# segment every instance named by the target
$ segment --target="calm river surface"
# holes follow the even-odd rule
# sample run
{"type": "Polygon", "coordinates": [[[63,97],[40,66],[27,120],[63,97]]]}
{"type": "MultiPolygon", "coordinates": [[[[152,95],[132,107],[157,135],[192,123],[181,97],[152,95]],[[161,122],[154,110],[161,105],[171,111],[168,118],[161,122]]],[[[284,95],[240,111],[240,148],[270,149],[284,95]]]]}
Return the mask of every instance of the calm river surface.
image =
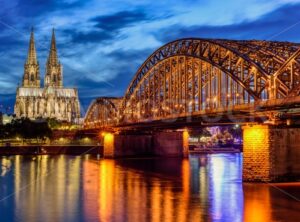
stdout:
{"type": "Polygon", "coordinates": [[[262,184],[243,184],[241,180],[242,154],[214,154],[193,156],[186,160],[176,159],[162,159],[158,158],[138,159],[106,160],[87,155],[83,156],[18,156],[0,157],[0,221],[29,221],[55,222],[64,221],[138,221],[226,221],[230,222],[249,221],[261,222],[274,221],[300,221],[300,203],[295,199],[300,199],[300,183],[274,185],[262,184]]]}

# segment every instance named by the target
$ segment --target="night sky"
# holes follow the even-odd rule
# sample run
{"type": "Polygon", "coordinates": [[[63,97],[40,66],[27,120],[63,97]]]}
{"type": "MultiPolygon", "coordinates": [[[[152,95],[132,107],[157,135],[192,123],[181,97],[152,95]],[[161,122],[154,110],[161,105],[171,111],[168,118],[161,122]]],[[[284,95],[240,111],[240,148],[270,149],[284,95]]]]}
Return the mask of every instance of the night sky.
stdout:
{"type": "Polygon", "coordinates": [[[77,87],[83,112],[94,98],[101,96],[122,96],[138,68],[155,49],[172,40],[185,37],[204,37],[215,38],[279,40],[300,42],[300,0],[174,0],[149,1],[145,0],[59,0],[55,1],[45,0],[0,0],[0,104],[13,107],[17,84],[22,82],[23,68],[27,54],[30,30],[34,26],[36,46],[42,79],[45,73],[45,64],[49,48],[52,28],[55,28],[59,55],[64,71],[64,86],[69,87],[77,87]]]}

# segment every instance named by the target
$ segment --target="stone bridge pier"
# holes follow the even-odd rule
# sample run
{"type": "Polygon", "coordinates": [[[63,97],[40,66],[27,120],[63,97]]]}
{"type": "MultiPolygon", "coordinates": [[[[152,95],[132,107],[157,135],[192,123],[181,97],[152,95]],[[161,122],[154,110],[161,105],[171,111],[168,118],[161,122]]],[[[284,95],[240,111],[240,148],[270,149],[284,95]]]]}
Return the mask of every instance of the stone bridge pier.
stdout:
{"type": "Polygon", "coordinates": [[[158,132],[154,132],[151,134],[128,134],[124,135],[120,134],[105,133],[104,138],[104,158],[113,158],[133,156],[154,156],[177,157],[188,157],[188,140],[189,136],[187,131],[160,131],[158,132]]]}
{"type": "MultiPolygon", "coordinates": [[[[252,124],[243,127],[243,181],[256,182],[294,181],[300,178],[300,128],[283,127],[277,126],[252,124]]],[[[104,136],[104,158],[117,158],[133,156],[152,156],[175,157],[188,157],[188,140],[189,136],[188,131],[161,131],[144,134],[118,134],[106,133],[104,136]]]]}
{"type": "Polygon", "coordinates": [[[265,182],[288,181],[294,181],[300,178],[300,139],[300,128],[281,127],[277,126],[263,125],[249,125],[243,127],[243,180],[251,182],[265,182]]]}

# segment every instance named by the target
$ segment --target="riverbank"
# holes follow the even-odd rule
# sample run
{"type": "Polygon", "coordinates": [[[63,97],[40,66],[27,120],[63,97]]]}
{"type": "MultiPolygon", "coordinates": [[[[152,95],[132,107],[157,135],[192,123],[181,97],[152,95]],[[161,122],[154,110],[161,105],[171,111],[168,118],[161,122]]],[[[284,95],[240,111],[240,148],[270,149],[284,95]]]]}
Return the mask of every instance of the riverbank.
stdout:
{"type": "Polygon", "coordinates": [[[98,154],[102,155],[103,153],[103,146],[81,145],[32,145],[28,146],[0,146],[0,155],[36,155],[49,154],[53,155],[64,154],[74,155],[89,154],[98,154]]]}

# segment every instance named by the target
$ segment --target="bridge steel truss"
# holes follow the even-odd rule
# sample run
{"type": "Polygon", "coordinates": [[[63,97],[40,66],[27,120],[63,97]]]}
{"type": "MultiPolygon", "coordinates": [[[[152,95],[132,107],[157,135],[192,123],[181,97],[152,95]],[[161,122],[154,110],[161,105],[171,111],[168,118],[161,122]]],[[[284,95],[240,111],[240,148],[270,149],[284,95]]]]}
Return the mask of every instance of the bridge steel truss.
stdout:
{"type": "Polygon", "coordinates": [[[112,97],[102,97],[95,99],[90,105],[86,113],[86,115],[84,119],[84,124],[86,128],[94,128],[107,127],[113,125],[118,122],[120,103],[121,105],[122,98],[112,97]]]}
{"type": "Polygon", "coordinates": [[[179,117],[197,115],[218,110],[230,110],[236,107],[244,107],[260,101],[283,99],[288,99],[299,95],[300,89],[300,43],[261,41],[245,41],[210,39],[181,39],[169,43],[155,51],[140,67],[132,80],[118,109],[112,107],[110,103],[93,103],[88,112],[85,119],[86,125],[96,121],[107,124],[116,125],[179,117]],[[113,121],[107,121],[112,117],[99,116],[98,119],[92,118],[90,113],[95,111],[94,107],[98,107],[98,112],[103,113],[107,112],[114,116],[113,121]]]}

